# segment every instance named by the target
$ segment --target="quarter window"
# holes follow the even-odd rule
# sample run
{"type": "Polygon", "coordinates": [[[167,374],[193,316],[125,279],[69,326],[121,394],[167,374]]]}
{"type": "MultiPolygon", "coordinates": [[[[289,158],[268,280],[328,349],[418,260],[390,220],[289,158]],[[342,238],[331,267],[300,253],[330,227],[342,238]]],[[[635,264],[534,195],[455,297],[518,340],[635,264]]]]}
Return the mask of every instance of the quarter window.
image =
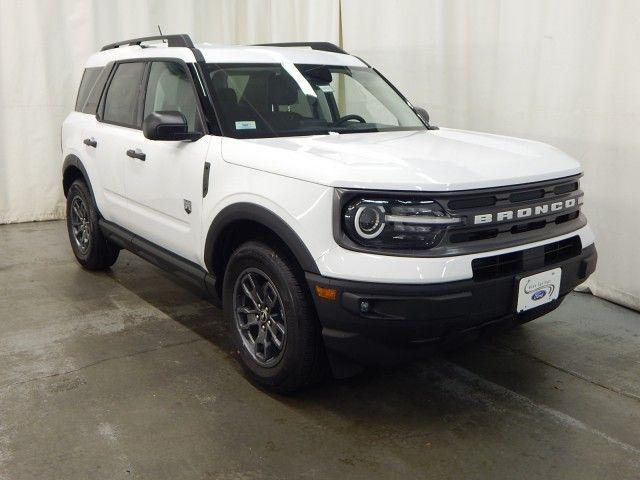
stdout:
{"type": "Polygon", "coordinates": [[[111,68],[106,66],[105,68],[101,69],[101,73],[90,91],[82,109],[82,112],[94,115],[96,114],[101,97],[106,83],[108,79],[111,68]]]}
{"type": "Polygon", "coordinates": [[[84,110],[84,107],[89,96],[94,87],[99,76],[103,69],[102,67],[98,67],[94,68],[89,68],[85,69],[80,85],[76,102],[75,110],[80,112],[84,110]]]}
{"type": "Polygon", "coordinates": [[[185,70],[180,64],[173,62],[153,62],[150,70],[144,109],[144,117],[154,112],[163,111],[177,111],[183,114],[187,121],[189,131],[199,131],[197,107],[197,99],[191,82],[185,70]]]}
{"type": "Polygon", "coordinates": [[[141,81],[145,66],[145,64],[140,62],[132,62],[128,63],[123,63],[118,65],[110,84],[106,95],[103,118],[104,121],[130,127],[136,128],[140,127],[138,119],[138,101],[141,81]]]}

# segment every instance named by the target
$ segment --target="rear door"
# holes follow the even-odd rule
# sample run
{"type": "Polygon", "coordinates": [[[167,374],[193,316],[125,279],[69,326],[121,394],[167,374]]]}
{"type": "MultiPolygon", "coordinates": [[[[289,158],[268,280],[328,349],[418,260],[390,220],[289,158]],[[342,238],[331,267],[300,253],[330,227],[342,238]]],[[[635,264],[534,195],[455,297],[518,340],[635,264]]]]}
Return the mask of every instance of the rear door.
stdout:
{"type": "MultiPolygon", "coordinates": [[[[125,162],[126,193],[128,201],[128,219],[131,225],[131,230],[142,237],[187,259],[196,262],[200,248],[200,234],[204,164],[212,136],[206,135],[196,141],[167,141],[151,140],[141,137],[139,142],[133,142],[126,148],[139,148],[144,155],[144,161],[136,160],[125,162]]],[[[204,132],[203,117],[191,75],[185,64],[179,61],[165,60],[151,62],[146,77],[146,92],[143,104],[143,118],[155,111],[179,111],[186,117],[190,132],[204,132]]]]}
{"type": "Polygon", "coordinates": [[[141,117],[141,97],[143,76],[147,62],[136,61],[117,64],[99,106],[96,124],[87,132],[86,137],[95,143],[95,152],[96,166],[99,173],[104,199],[103,215],[108,219],[126,228],[132,228],[128,213],[125,185],[125,166],[135,160],[127,155],[127,149],[138,149],[142,146],[141,117]]]}
{"type": "Polygon", "coordinates": [[[85,69],[77,97],[75,111],[84,114],[75,116],[74,124],[75,128],[70,139],[75,150],[79,152],[79,156],[88,174],[99,210],[105,217],[109,214],[107,205],[105,205],[101,179],[98,173],[97,146],[96,136],[99,136],[99,123],[95,120],[99,102],[111,72],[111,65],[107,67],[92,67],[85,69]]]}

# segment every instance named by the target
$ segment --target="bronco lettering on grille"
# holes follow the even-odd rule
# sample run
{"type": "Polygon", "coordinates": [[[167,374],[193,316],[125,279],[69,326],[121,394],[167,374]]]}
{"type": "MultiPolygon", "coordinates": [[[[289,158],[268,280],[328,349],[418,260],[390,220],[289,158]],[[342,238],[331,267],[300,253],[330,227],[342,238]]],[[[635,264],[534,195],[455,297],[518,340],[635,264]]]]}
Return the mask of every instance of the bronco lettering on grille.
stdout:
{"type": "Polygon", "coordinates": [[[531,206],[515,209],[506,210],[493,213],[479,214],[474,216],[474,225],[491,223],[509,221],[549,214],[572,208],[583,203],[583,196],[576,198],[570,198],[566,200],[531,206]]]}

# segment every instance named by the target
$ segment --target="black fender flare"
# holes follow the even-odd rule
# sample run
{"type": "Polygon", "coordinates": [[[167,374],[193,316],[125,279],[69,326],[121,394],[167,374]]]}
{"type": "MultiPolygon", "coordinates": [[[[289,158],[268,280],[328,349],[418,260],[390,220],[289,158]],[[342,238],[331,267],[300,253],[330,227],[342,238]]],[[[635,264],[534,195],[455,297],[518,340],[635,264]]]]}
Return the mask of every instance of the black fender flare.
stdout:
{"type": "Polygon", "coordinates": [[[276,214],[264,207],[251,203],[242,202],[227,206],[218,213],[211,224],[205,241],[204,256],[206,267],[211,272],[213,268],[214,253],[216,249],[216,244],[225,228],[236,221],[250,221],[258,223],[275,233],[289,248],[303,270],[311,273],[320,274],[316,262],[301,238],[289,225],[276,214]]]}
{"type": "MultiPolygon", "coordinates": [[[[64,190],[64,179],[66,171],[71,167],[77,168],[81,173],[89,190],[94,204],[97,209],[97,204],[95,198],[93,189],[87,172],[81,160],[74,154],[70,154],[65,157],[62,168],[63,192],[64,190]]],[[[66,197],[66,191],[65,194],[66,197]]]]}

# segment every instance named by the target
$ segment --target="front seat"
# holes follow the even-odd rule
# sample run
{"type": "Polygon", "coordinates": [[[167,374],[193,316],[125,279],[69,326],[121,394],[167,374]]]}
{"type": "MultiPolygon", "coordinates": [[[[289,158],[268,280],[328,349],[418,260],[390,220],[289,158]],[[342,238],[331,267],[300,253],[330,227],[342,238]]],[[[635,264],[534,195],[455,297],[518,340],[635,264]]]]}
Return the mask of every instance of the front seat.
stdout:
{"type": "Polygon", "coordinates": [[[267,94],[268,100],[272,107],[272,111],[268,113],[268,121],[273,125],[276,130],[281,131],[295,130],[299,128],[302,116],[296,112],[284,111],[280,111],[280,107],[288,107],[298,103],[298,94],[300,89],[296,82],[288,74],[274,73],[269,78],[267,84],[267,94]]]}

